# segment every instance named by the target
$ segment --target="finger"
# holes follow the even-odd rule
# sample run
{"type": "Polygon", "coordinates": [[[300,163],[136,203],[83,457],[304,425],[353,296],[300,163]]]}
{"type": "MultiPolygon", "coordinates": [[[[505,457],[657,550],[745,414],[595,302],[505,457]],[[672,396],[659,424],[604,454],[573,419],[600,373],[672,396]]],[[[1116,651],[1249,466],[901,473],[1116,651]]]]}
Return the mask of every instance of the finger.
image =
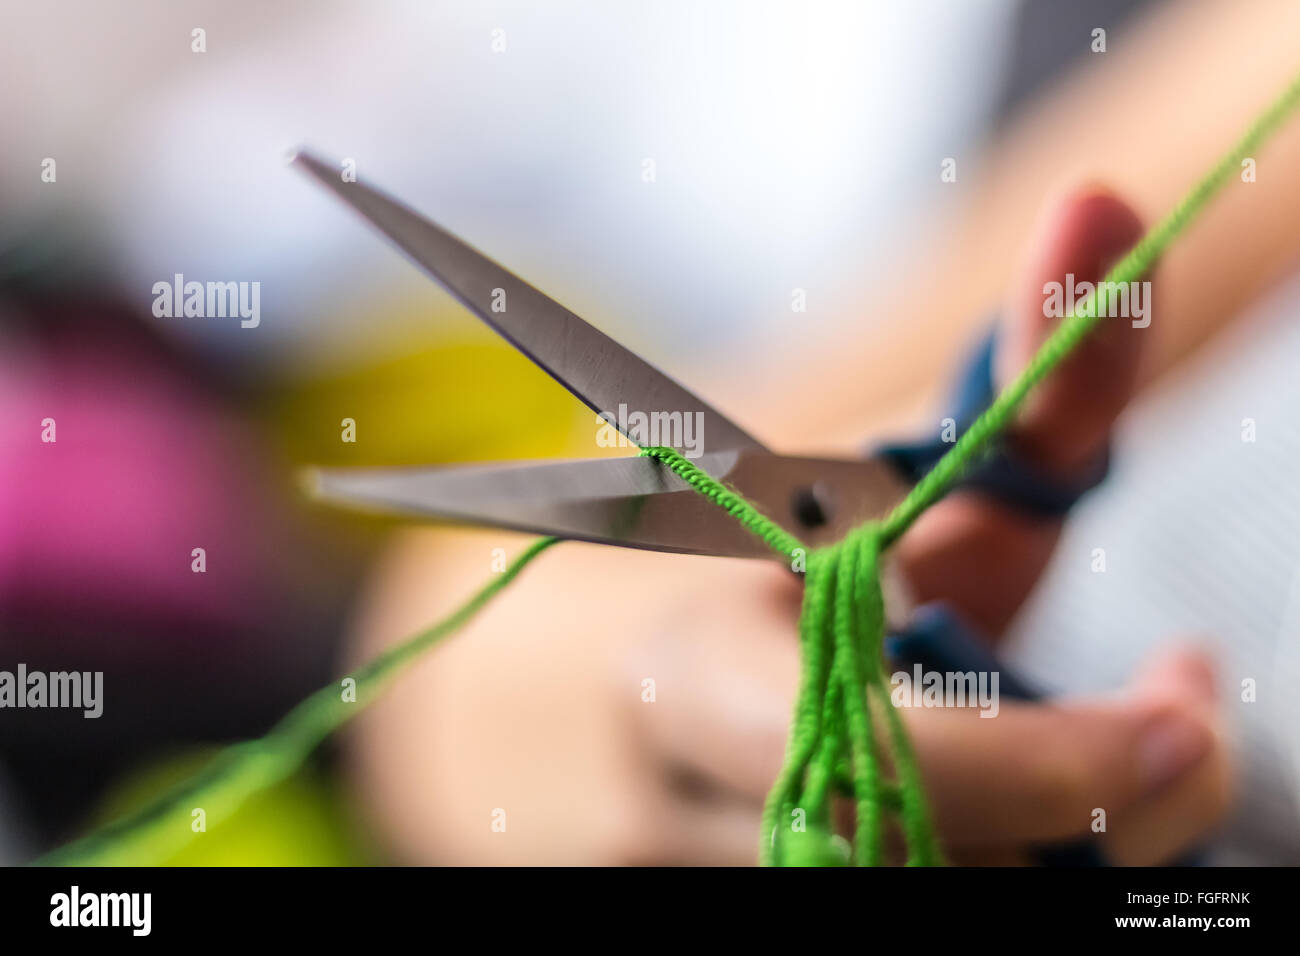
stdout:
{"type": "Polygon", "coordinates": [[[799,662],[797,635],[797,583],[782,569],[764,563],[698,559],[694,577],[698,586],[718,578],[718,594],[727,595],[727,600],[710,599],[708,587],[700,587],[703,597],[675,606],[663,617],[657,634],[629,653],[622,682],[653,689],[653,699],[626,697],[626,706],[636,738],[665,766],[688,771],[718,790],[726,791],[757,806],[761,804],[782,763],[799,662]]]}
{"type": "MultiPolygon", "coordinates": [[[[988,846],[1048,842],[1090,834],[1102,810],[1107,825],[1133,812],[1134,806],[1181,792],[1181,800],[1214,803],[1220,798],[1191,772],[1221,754],[1222,739],[1202,682],[1178,675],[1181,666],[1165,661],[1156,664],[1157,682],[1148,673],[1123,694],[1113,698],[1045,704],[1003,703],[991,720],[970,708],[909,709],[905,712],[939,828],[950,844],[988,846]],[[1175,787],[1192,786],[1184,794],[1175,787]]],[[[1160,822],[1161,829],[1184,837],[1204,823],[1199,817],[1160,822]]]]}
{"type": "Polygon", "coordinates": [[[1117,814],[1106,836],[1107,858],[1120,865],[1147,866],[1167,862],[1184,853],[1221,820],[1231,803],[1232,768],[1228,748],[1213,717],[1217,704],[1213,669],[1205,655],[1181,650],[1162,652],[1138,679],[1144,691],[1152,697],[1191,703],[1199,700],[1217,738],[1206,758],[1171,786],[1117,814]]]}
{"type": "MultiPolygon", "coordinates": [[[[1130,316],[1103,317],[1095,329],[1030,396],[1009,433],[1019,452],[1038,465],[1066,475],[1092,462],[1102,451],[1113,423],[1133,394],[1145,345],[1151,334],[1150,317],[1150,295],[1141,291],[1129,300],[1130,316]],[[1136,319],[1138,302],[1144,315],[1136,319]]],[[[1023,279],[1012,298],[1012,320],[1004,325],[998,361],[998,380],[1005,385],[1019,372],[1060,322],[1060,315],[1047,315],[1048,288],[1100,280],[1111,265],[1137,242],[1143,231],[1141,220],[1129,205],[1103,187],[1093,185],[1079,190],[1048,213],[1041,227],[1042,242],[1033,248],[1023,279]]]]}
{"type": "Polygon", "coordinates": [[[1111,824],[1106,841],[1106,857],[1116,865],[1147,866],[1169,863],[1192,849],[1221,822],[1232,801],[1231,767],[1227,748],[1220,741],[1189,774],[1166,792],[1121,812],[1111,824]]]}
{"type": "Polygon", "coordinates": [[[758,857],[762,807],[752,801],[729,797],[703,799],[694,794],[678,794],[670,796],[661,803],[657,819],[648,830],[655,835],[640,857],[629,862],[645,865],[663,865],[752,866],[758,857]]]}
{"type": "MultiPolygon", "coordinates": [[[[967,622],[991,636],[999,635],[1029,593],[1057,540],[1061,522],[1028,516],[983,495],[958,491],[930,509],[902,539],[894,552],[917,601],[947,600],[967,622]]],[[[1044,382],[1010,428],[1007,438],[1018,454],[1036,466],[1066,479],[1095,462],[1115,417],[1133,392],[1144,330],[1118,319],[1106,319],[1102,328],[1044,382]]],[[[1004,384],[1028,360],[1058,320],[1044,315],[1044,285],[1074,276],[1077,282],[1094,281],[1141,236],[1141,221],[1125,203],[1096,186],[1072,192],[1052,208],[1039,226],[1030,260],[1011,298],[1009,320],[1001,333],[998,355],[999,377],[1004,384]]]]}

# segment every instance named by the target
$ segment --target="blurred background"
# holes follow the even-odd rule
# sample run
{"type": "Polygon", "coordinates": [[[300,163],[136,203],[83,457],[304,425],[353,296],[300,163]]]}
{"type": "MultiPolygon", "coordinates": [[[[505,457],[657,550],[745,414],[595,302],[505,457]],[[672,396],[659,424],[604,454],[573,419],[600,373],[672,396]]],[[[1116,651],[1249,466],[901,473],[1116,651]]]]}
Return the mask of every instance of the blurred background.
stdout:
{"type": "MultiPolygon", "coordinates": [[[[318,188],[285,167],[286,152],[305,143],[423,211],[789,450],[831,446],[914,421],[997,296],[1041,194],[1076,173],[1109,177],[1156,217],[1293,69],[1273,15],[1295,25],[1280,3],[1232,13],[1226,4],[1042,0],[766,3],[99,2],[0,2],[0,668],[104,670],[105,716],[49,711],[0,713],[0,862],[20,862],[131,805],[224,742],[255,735],[342,668],[349,614],[392,524],[309,507],[293,484],[298,464],[388,464],[572,455],[591,416],[318,188]],[[261,322],[154,316],[152,286],[179,273],[188,279],[261,283],[261,322]],[[778,406],[756,394],[776,373],[792,399],[778,406]],[[57,444],[39,443],[42,419],[57,420],[57,444]],[[1089,50],[1094,27],[1108,31],[1105,57],[1089,50]],[[341,419],[357,421],[358,441],[340,442],[341,419]],[[192,548],[206,549],[207,572],[191,573],[192,548]],[[940,182],[940,164],[955,158],[958,182],[940,182]],[[806,291],[807,311],[791,311],[795,289],[806,291]]],[[[1114,483],[1088,503],[1070,533],[1084,547],[1097,521],[1128,530],[1115,549],[1161,575],[1101,581],[1055,566],[1017,627],[1015,660],[1050,687],[1101,689],[1125,672],[1148,635],[1189,626],[1215,634],[1262,675],[1300,677],[1293,590],[1300,497],[1280,478],[1300,452],[1294,405],[1296,216],[1276,193],[1217,215],[1237,257],[1226,262],[1206,243],[1175,255],[1174,276],[1220,262],[1225,287],[1189,305],[1185,334],[1171,339],[1151,396],[1131,417],[1114,483]],[[1251,485],[1204,441],[1206,421],[1233,430],[1248,413],[1272,422],[1267,463],[1251,485]],[[1204,535],[1184,522],[1191,507],[1216,518],[1204,535]],[[1169,527],[1187,538],[1171,559],[1169,527]]],[[[223,840],[185,850],[181,863],[341,863],[383,860],[327,746],[307,771],[242,809],[223,840]]],[[[1215,851],[1233,863],[1300,859],[1300,716],[1276,694],[1245,722],[1245,805],[1215,851]]]]}

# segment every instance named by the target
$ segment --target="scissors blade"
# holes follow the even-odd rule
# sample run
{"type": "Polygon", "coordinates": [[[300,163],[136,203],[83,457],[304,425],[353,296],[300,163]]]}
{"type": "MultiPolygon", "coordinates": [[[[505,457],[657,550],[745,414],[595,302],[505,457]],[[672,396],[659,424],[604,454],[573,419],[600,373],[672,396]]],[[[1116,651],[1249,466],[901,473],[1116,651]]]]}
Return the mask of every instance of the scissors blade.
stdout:
{"type": "Polygon", "coordinates": [[[761,444],[728,418],[643,359],[436,224],[384,194],[358,181],[344,182],[337,168],[302,150],[291,160],[359,213],[480,318],[597,413],[609,413],[611,424],[637,443],[666,445],[693,453],[742,448],[764,450],[761,444]],[[652,439],[633,433],[651,420],[664,425],[652,439]],[[688,414],[695,428],[686,437],[683,424],[688,414]]]}
{"type": "MultiPolygon", "coordinates": [[[[774,557],[767,547],[718,506],[694,490],[659,462],[642,456],[495,466],[376,469],[314,469],[310,485],[317,498],[350,507],[493,526],[634,548],[735,557],[774,557]]],[[[698,460],[700,467],[742,493],[768,516],[812,547],[837,539],[863,520],[881,515],[897,502],[907,490],[888,466],[879,460],[849,461],[786,457],[739,451],[709,453],[698,460]],[[806,523],[808,496],[818,500],[825,520],[811,526],[806,523]]]]}

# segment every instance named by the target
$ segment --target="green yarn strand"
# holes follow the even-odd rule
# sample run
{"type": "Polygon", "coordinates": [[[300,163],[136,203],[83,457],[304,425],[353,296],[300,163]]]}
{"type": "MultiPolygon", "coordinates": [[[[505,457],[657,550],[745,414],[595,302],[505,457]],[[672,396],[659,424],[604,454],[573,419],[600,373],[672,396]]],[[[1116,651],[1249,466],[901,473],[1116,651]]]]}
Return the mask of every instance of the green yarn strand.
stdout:
{"type": "Polygon", "coordinates": [[[181,849],[192,837],[191,809],[201,805],[211,826],[232,815],[248,798],[294,774],[319,743],[371,703],[410,662],[449,635],[460,629],[519,575],[526,566],[560,539],[549,537],[536,540],[502,572],[445,619],[384,652],[355,674],[356,702],[344,702],[338,684],[323,687],[296,706],[264,737],[231,746],[218,753],[202,771],[166,792],[142,808],[36,861],[39,865],[127,865],[162,862],[181,849]]]}
{"type": "Polygon", "coordinates": [[[889,547],[923,512],[943,496],[1010,421],[1030,391],[1068,356],[1109,310],[1106,297],[1111,283],[1126,285],[1143,277],[1167,248],[1239,168],[1242,160],[1254,152],[1278,127],[1300,101],[1300,77],[1296,78],[1185,197],[1123,257],[1097,286],[1102,298],[1094,291],[1058,325],[1014,381],[1006,387],[933,468],[883,522],[882,546],[889,547]]]}

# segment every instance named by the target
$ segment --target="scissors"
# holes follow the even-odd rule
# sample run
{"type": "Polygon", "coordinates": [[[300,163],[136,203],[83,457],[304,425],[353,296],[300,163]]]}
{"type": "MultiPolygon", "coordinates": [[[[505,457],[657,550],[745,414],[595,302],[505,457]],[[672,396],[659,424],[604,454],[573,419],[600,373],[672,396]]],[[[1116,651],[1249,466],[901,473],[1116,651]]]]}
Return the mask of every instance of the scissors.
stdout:
{"type": "MultiPolygon", "coordinates": [[[[340,168],[301,150],[289,161],[351,207],[478,317],[632,442],[648,416],[667,422],[690,420],[698,425],[688,446],[682,428],[654,442],[678,449],[715,478],[728,484],[796,537],[814,547],[836,541],[861,522],[886,515],[951,445],[939,438],[887,445],[857,460],[786,456],[772,452],[740,425],[640,357],[438,225],[369,185],[340,176],[340,168]]],[[[319,499],[346,507],[499,527],[602,544],[670,552],[747,558],[774,557],[769,548],[656,459],[639,456],[470,466],[311,470],[310,488],[319,499]]],[[[1042,695],[1002,667],[987,642],[941,602],[912,607],[899,576],[887,563],[884,578],[889,654],[896,664],[944,672],[998,672],[1002,696],[1033,701],[1042,695]]],[[[1106,474],[1106,459],[1072,487],[1036,472],[1005,449],[996,449],[961,482],[1033,515],[1061,516],[1106,474]]],[[[958,430],[964,430],[993,399],[992,359],[995,339],[986,338],[961,376],[952,407],[958,430]]],[[[1040,848],[1041,862],[1066,865],[1103,865],[1093,842],[1040,848]]]]}

